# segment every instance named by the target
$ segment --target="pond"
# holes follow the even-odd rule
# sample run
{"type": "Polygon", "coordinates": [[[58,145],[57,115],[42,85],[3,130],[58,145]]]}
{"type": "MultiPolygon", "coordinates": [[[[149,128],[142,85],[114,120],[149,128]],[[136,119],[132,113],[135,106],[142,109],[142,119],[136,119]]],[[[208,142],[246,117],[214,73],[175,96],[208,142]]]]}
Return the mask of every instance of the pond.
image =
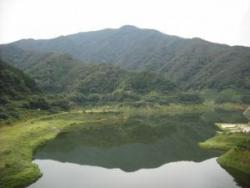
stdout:
{"type": "Polygon", "coordinates": [[[198,143],[214,135],[216,130],[214,122],[244,122],[245,120],[240,112],[220,111],[196,114],[192,113],[172,115],[131,116],[124,119],[122,115],[118,114],[102,114],[99,118],[106,118],[106,120],[97,124],[86,126],[72,130],[60,135],[55,139],[49,142],[38,150],[34,157],[34,163],[38,164],[43,174],[41,178],[28,188],[34,188],[55,187],[66,188],[70,187],[79,188],[85,187],[90,188],[111,187],[146,187],[168,187],[179,188],[186,187],[199,188],[226,187],[228,188],[241,187],[239,181],[232,176],[216,162],[216,157],[222,154],[220,152],[203,150],[199,148],[198,143]],[[112,116],[116,116],[116,121],[113,121],[112,116]]]}

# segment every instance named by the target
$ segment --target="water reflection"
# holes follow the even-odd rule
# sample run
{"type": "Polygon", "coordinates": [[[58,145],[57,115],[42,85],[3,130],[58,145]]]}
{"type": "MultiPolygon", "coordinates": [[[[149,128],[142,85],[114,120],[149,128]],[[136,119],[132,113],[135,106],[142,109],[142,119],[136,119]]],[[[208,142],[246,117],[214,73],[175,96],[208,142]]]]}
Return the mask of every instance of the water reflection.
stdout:
{"type": "Polygon", "coordinates": [[[250,179],[249,174],[246,174],[235,169],[229,168],[225,168],[226,171],[233,177],[234,177],[234,180],[237,184],[238,185],[243,188],[249,188],[250,186],[250,179]]]}
{"type": "MultiPolygon", "coordinates": [[[[203,150],[198,147],[197,143],[206,139],[214,135],[216,130],[214,122],[241,122],[245,120],[241,113],[237,112],[216,111],[211,113],[195,114],[191,113],[172,116],[166,115],[145,117],[139,116],[130,117],[125,119],[121,117],[121,121],[113,121],[112,115],[100,115],[99,119],[105,118],[107,119],[96,126],[90,125],[82,129],[75,130],[61,135],[48,143],[37,152],[35,156],[37,162],[44,173],[43,177],[30,187],[37,187],[42,182],[51,186],[41,186],[42,187],[61,187],[69,185],[65,187],[101,187],[95,183],[101,182],[106,187],[121,187],[120,183],[127,187],[131,187],[141,186],[147,187],[149,177],[152,186],[163,187],[237,187],[229,174],[216,163],[214,157],[219,156],[218,152],[214,152],[203,150]],[[72,180],[62,178],[64,173],[69,174],[66,176],[74,179],[72,180]],[[189,162],[182,162],[172,163],[178,161],[191,161],[189,162]],[[79,185],[73,185],[79,181],[79,185]],[[214,158],[212,160],[206,160],[210,158],[214,158]],[[54,180],[50,178],[56,176],[54,180]],[[77,174],[81,172],[81,176],[77,174]],[[161,180],[164,184],[160,184],[161,180]]],[[[119,119],[118,114],[116,114],[116,119],[119,119]]]]}
{"type": "Polygon", "coordinates": [[[182,114],[184,115],[174,116],[150,117],[146,119],[143,117],[136,117],[130,118],[118,125],[110,124],[102,126],[90,126],[84,129],[71,132],[67,134],[61,135],[56,139],[50,142],[44,147],[40,149],[34,158],[41,159],[53,159],[58,161],[75,163],[85,165],[101,166],[107,168],[119,168],[125,171],[134,171],[143,168],[155,168],[169,162],[184,160],[200,161],[219,155],[214,152],[203,150],[198,147],[197,143],[213,135],[215,131],[215,127],[211,125],[208,121],[204,121],[200,115],[194,114],[182,114]]]}
{"type": "Polygon", "coordinates": [[[234,188],[238,187],[231,176],[224,171],[216,162],[215,158],[198,163],[194,162],[185,162],[187,161],[169,163],[154,169],[141,169],[135,172],[127,173],[118,169],[109,169],[87,165],[83,166],[72,163],[66,163],[50,160],[38,160],[34,161],[40,166],[42,172],[45,172],[43,177],[34,184],[29,187],[30,188],[52,187],[69,188],[69,187],[80,188],[84,187],[91,188],[99,188],[103,187],[116,188],[136,188],[140,187],[147,188],[151,188],[155,187],[160,188],[167,188],[165,187],[177,188],[189,187],[196,188],[213,188],[217,187],[234,188]]]}

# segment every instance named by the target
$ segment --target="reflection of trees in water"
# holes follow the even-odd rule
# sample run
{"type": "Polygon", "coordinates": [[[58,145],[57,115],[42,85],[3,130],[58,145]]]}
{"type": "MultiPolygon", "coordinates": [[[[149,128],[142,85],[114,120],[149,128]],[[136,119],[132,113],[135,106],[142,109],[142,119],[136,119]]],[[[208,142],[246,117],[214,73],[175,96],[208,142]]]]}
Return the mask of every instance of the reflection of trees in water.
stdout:
{"type": "Polygon", "coordinates": [[[158,116],[144,117],[138,116],[130,118],[125,121],[124,120],[119,124],[113,122],[111,117],[109,121],[105,121],[104,126],[89,126],[83,129],[70,132],[60,136],[56,139],[50,142],[37,153],[36,157],[42,159],[50,159],[88,165],[101,166],[107,168],[119,168],[125,171],[134,171],[143,168],[154,168],[169,162],[184,160],[201,161],[215,156],[217,154],[203,150],[198,147],[197,143],[211,137],[215,132],[214,122],[218,120],[218,113],[213,112],[216,114],[211,113],[207,114],[186,114],[171,116],[158,116]]]}
{"type": "Polygon", "coordinates": [[[234,181],[240,186],[243,188],[249,188],[250,186],[250,181],[249,174],[244,173],[235,169],[230,168],[226,168],[222,166],[221,167],[223,168],[232,176],[234,177],[234,181]]]}

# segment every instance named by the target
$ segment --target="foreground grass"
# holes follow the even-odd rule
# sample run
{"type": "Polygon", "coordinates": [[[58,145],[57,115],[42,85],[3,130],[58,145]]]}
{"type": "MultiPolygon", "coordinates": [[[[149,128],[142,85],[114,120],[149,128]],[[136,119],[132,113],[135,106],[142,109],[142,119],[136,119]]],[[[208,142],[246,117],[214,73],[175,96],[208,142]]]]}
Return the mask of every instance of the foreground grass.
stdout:
{"type": "Polygon", "coordinates": [[[218,149],[226,151],[223,155],[218,158],[217,160],[223,167],[235,169],[242,172],[249,174],[250,174],[250,134],[248,133],[231,133],[226,130],[222,130],[222,132],[217,134],[216,136],[207,140],[206,141],[199,144],[202,148],[211,149],[218,149]]]}
{"type": "Polygon", "coordinates": [[[84,119],[81,114],[72,113],[69,115],[74,116],[78,115],[78,118],[69,118],[67,113],[60,114],[54,115],[22,122],[6,127],[2,127],[0,130],[0,187],[10,188],[15,187],[23,187],[38,179],[42,175],[37,165],[32,163],[32,156],[33,152],[37,149],[37,147],[43,144],[49,140],[54,138],[60,133],[68,128],[86,124],[89,122],[84,119]]]}

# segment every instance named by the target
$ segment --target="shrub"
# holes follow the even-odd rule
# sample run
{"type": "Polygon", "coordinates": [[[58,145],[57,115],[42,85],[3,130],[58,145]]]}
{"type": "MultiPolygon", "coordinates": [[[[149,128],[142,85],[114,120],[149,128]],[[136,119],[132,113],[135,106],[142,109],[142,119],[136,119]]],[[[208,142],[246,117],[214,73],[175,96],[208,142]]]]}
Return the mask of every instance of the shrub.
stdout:
{"type": "Polygon", "coordinates": [[[50,106],[48,102],[45,98],[35,98],[37,99],[33,99],[29,104],[29,106],[31,109],[35,109],[48,110],[50,109],[50,106]]]}

